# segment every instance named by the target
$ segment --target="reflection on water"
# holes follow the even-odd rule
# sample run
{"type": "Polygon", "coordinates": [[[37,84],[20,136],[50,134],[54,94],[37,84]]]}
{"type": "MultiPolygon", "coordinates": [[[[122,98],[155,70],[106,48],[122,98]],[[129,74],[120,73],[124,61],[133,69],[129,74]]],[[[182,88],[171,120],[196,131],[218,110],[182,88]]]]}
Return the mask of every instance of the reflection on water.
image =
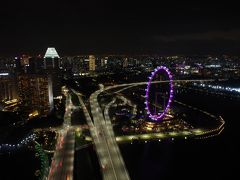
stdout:
{"type": "Polygon", "coordinates": [[[158,142],[159,141],[137,144],[121,144],[120,148],[127,167],[132,180],[144,180],[148,179],[155,180],[166,180],[175,178],[180,179],[233,179],[233,177],[238,176],[236,163],[240,163],[236,160],[240,158],[239,151],[239,122],[238,113],[240,105],[240,101],[208,96],[203,97],[193,93],[190,96],[188,92],[185,97],[183,96],[177,98],[184,99],[186,103],[188,103],[200,108],[204,107],[208,111],[223,117],[226,123],[224,131],[218,136],[203,140],[191,139],[184,140],[177,139],[173,141],[169,140],[158,142]],[[192,99],[196,99],[193,103],[192,99]]]}

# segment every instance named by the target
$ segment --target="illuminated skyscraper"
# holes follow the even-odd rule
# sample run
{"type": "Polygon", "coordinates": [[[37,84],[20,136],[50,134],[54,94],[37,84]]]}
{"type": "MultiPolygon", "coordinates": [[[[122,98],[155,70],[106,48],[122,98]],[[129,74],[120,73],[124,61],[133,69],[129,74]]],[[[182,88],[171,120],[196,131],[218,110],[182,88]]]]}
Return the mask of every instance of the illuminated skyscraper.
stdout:
{"type": "Polygon", "coordinates": [[[44,73],[51,77],[52,81],[53,92],[53,96],[56,97],[61,95],[61,83],[62,75],[60,65],[60,58],[55,48],[53,47],[49,47],[46,52],[44,56],[44,65],[43,63],[44,69],[44,73]]]}
{"type": "Polygon", "coordinates": [[[91,55],[89,55],[89,71],[95,71],[96,69],[95,56],[91,55]]]}
{"type": "Polygon", "coordinates": [[[46,52],[44,58],[44,69],[59,69],[60,67],[60,58],[55,48],[53,47],[49,47],[46,52]]]}
{"type": "Polygon", "coordinates": [[[17,94],[16,83],[16,79],[12,76],[11,76],[7,73],[0,73],[0,101],[6,101],[16,99],[18,98],[17,94]]]}
{"type": "Polygon", "coordinates": [[[27,112],[30,114],[34,112],[37,112],[37,114],[44,115],[42,116],[49,114],[47,113],[53,109],[53,99],[52,86],[52,82],[51,78],[47,75],[40,75],[32,74],[31,76],[27,74],[23,74],[18,76],[18,83],[19,97],[21,102],[21,106],[25,112],[27,112]]]}
{"type": "Polygon", "coordinates": [[[101,58],[101,67],[105,67],[106,66],[108,61],[108,57],[104,57],[106,58],[101,58]]]}
{"type": "Polygon", "coordinates": [[[128,59],[126,58],[124,58],[123,63],[123,68],[129,67],[128,66],[128,59]]]}
{"type": "Polygon", "coordinates": [[[101,61],[101,67],[104,67],[105,65],[105,59],[102,58],[101,61]]]}
{"type": "Polygon", "coordinates": [[[23,55],[19,57],[15,57],[16,71],[16,72],[21,73],[27,73],[27,71],[29,68],[29,60],[31,57],[27,55],[23,54],[23,55]]]}

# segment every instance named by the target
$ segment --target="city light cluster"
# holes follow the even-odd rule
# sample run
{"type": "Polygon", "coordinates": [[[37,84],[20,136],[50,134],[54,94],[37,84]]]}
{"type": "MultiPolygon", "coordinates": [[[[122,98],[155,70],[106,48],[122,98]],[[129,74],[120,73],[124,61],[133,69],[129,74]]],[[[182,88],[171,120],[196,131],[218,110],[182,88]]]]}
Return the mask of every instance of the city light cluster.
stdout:
{"type": "Polygon", "coordinates": [[[230,92],[235,92],[240,93],[240,88],[236,88],[226,87],[218,85],[212,85],[200,83],[201,84],[195,83],[193,84],[196,86],[197,86],[209,88],[217,90],[227,91],[230,92]]]}
{"type": "Polygon", "coordinates": [[[35,140],[36,138],[36,134],[32,134],[28,136],[23,139],[19,142],[15,144],[1,144],[0,146],[0,150],[4,149],[11,150],[16,149],[14,148],[19,148],[35,140]]]}

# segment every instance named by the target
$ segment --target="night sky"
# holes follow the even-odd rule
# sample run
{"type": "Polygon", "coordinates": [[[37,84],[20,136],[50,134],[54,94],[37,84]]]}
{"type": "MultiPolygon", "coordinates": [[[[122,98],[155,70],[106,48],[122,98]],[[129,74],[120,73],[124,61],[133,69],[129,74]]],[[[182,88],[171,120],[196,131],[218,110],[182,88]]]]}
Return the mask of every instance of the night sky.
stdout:
{"type": "Polygon", "coordinates": [[[22,0],[17,2],[11,1],[0,3],[0,55],[18,55],[24,53],[35,54],[44,53],[47,47],[51,46],[55,47],[61,56],[66,55],[89,54],[89,53],[100,54],[148,54],[171,55],[191,55],[212,54],[223,55],[221,54],[240,55],[240,13],[237,5],[230,6],[226,4],[221,5],[217,4],[192,4],[188,3],[182,4],[170,3],[168,4],[152,3],[148,0],[144,2],[137,1],[130,3],[122,1],[108,1],[104,0],[88,1],[51,1],[47,2],[41,1],[26,1],[22,0]]]}

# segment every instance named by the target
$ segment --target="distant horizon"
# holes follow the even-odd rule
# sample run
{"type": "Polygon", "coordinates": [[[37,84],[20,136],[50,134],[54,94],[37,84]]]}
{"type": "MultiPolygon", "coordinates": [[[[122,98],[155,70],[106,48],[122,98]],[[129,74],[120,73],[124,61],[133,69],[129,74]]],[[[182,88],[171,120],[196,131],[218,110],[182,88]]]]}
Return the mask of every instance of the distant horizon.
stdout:
{"type": "MultiPolygon", "coordinates": [[[[97,53],[91,52],[87,53],[62,53],[56,48],[55,48],[58,53],[61,59],[62,57],[75,56],[86,56],[90,55],[101,56],[153,56],[168,57],[172,57],[176,56],[183,57],[195,57],[199,56],[200,57],[209,56],[220,57],[225,56],[236,57],[240,57],[240,54],[230,54],[224,53],[220,54],[214,53],[198,54],[194,54],[188,53],[190,54],[172,53],[150,53],[104,53],[97,53]]],[[[5,54],[5,55],[0,53],[0,57],[3,58],[16,57],[20,57],[24,55],[30,56],[33,57],[41,56],[43,58],[47,48],[46,49],[46,50],[41,53],[26,52],[11,54],[5,54]]],[[[51,47],[53,47],[52,45],[51,47]]]]}

